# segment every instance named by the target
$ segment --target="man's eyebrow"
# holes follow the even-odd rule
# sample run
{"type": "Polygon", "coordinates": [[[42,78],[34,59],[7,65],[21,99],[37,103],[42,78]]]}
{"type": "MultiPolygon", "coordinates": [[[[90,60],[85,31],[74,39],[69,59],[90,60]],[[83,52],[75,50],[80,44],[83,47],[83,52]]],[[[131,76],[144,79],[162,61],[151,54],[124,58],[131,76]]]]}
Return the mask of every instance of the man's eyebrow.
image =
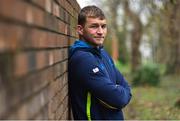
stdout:
{"type": "Polygon", "coordinates": [[[105,23],[101,24],[97,23],[91,23],[91,25],[108,25],[105,23]]]}
{"type": "Polygon", "coordinates": [[[100,24],[98,23],[90,23],[93,24],[100,24]]]}

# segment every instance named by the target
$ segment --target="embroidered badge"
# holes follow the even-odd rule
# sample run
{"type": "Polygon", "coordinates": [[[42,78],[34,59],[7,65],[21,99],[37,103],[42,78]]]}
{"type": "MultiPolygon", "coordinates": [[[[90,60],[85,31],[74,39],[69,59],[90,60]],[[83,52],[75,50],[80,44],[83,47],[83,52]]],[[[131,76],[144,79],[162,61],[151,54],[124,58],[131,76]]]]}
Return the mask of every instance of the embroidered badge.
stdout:
{"type": "Polygon", "coordinates": [[[97,67],[93,69],[94,74],[95,73],[99,72],[99,68],[97,67]]]}

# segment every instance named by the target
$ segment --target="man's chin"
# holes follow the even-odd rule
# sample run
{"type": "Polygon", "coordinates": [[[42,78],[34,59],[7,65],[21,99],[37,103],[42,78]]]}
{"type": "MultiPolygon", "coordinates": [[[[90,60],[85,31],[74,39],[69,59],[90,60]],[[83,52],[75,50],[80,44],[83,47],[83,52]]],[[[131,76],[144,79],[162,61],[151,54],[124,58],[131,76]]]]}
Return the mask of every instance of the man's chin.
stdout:
{"type": "Polygon", "coordinates": [[[103,42],[99,42],[95,44],[98,46],[102,46],[103,44],[103,42]]]}

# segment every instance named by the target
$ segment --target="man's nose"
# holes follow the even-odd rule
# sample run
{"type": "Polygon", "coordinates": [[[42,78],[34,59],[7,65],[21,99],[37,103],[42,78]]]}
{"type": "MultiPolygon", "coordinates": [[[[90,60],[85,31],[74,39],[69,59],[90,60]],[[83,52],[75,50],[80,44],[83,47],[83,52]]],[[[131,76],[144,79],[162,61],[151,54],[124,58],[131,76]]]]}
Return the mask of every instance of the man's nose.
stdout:
{"type": "Polygon", "coordinates": [[[103,28],[102,27],[98,27],[97,33],[100,34],[104,33],[103,32],[103,28]]]}

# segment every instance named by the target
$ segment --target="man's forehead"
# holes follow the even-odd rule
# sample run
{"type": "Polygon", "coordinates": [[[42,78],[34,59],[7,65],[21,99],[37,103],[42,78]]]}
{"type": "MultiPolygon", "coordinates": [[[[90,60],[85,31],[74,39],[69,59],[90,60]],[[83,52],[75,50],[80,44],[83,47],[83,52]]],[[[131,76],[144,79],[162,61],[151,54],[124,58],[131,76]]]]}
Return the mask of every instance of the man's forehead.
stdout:
{"type": "Polygon", "coordinates": [[[106,24],[106,19],[97,18],[91,17],[87,17],[86,19],[86,23],[102,23],[106,24]]]}

